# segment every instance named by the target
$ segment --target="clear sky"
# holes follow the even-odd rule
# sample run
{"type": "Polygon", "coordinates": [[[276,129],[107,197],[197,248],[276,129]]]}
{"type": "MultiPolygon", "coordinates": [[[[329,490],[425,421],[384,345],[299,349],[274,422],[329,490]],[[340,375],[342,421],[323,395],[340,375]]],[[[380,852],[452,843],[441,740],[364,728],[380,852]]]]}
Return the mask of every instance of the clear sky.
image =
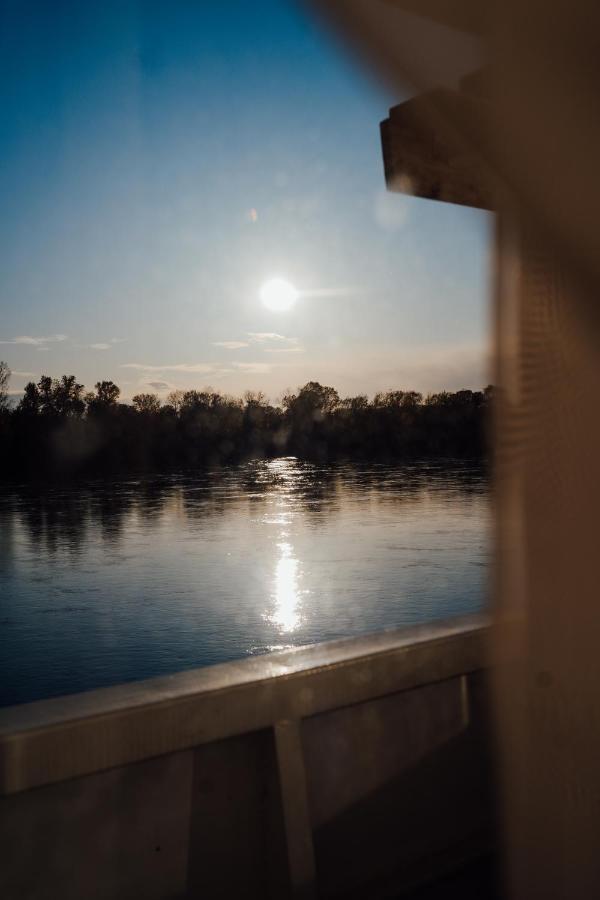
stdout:
{"type": "Polygon", "coordinates": [[[381,88],[301,4],[279,0],[201,0],[148,0],[108,2],[0,0],[0,356],[13,368],[12,391],[41,374],[74,374],[89,387],[104,377],[118,382],[126,399],[138,391],[212,386],[230,394],[260,388],[272,398],[311,379],[334,385],[344,395],[392,388],[437,389],[480,388],[489,380],[486,368],[489,218],[482,212],[386,193],[378,125],[399,97],[381,88]],[[289,280],[300,293],[289,312],[272,312],[259,301],[260,285],[275,276],[289,280]]]}

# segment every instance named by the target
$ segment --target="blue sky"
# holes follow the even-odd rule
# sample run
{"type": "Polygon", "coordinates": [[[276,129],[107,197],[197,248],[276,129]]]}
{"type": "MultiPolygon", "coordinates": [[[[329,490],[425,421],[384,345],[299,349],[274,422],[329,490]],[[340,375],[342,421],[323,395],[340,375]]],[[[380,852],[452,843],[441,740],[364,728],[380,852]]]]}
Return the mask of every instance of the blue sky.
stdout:
{"type": "Polygon", "coordinates": [[[425,390],[481,386],[486,383],[489,218],[482,212],[385,193],[378,123],[401,97],[382,89],[302,5],[282,0],[199,2],[36,2],[5,0],[0,5],[0,311],[0,356],[13,368],[12,391],[41,374],[73,373],[90,387],[101,377],[116,380],[126,398],[139,391],[211,386],[230,393],[263,388],[271,398],[312,378],[334,385],[344,394],[401,387],[425,390]],[[277,313],[265,309],[257,296],[262,282],[277,275],[295,284],[301,295],[292,312],[277,313]]]}

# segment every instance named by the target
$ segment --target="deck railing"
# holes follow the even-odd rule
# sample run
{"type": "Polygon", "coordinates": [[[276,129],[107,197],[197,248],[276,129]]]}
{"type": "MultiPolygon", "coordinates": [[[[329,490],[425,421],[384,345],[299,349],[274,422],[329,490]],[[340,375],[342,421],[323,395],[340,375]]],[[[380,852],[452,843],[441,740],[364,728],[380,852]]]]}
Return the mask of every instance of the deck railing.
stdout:
{"type": "Polygon", "coordinates": [[[484,617],[468,617],[286,651],[145,681],[0,710],[0,894],[6,898],[104,898],[386,896],[481,850],[488,841],[492,822],[485,685],[487,626],[484,617]]]}

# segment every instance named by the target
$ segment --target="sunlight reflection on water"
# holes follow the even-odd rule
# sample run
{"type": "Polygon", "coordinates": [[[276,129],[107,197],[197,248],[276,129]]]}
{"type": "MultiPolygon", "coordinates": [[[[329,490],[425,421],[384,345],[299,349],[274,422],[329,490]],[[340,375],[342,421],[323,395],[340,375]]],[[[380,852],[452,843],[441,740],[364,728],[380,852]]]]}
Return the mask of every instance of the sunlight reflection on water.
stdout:
{"type": "MultiPolygon", "coordinates": [[[[276,545],[279,553],[274,572],[274,587],[272,595],[275,609],[266,616],[283,636],[296,630],[300,623],[300,595],[298,583],[298,575],[299,561],[294,554],[293,545],[287,540],[290,531],[282,530],[279,535],[280,539],[276,545]]],[[[298,473],[295,458],[281,458],[267,462],[266,468],[268,472],[278,477],[276,506],[280,511],[275,515],[265,517],[265,521],[278,525],[289,525],[294,517],[288,492],[293,487],[294,477],[298,473]]]]}
{"type": "Polygon", "coordinates": [[[277,545],[280,552],[280,556],[277,562],[275,570],[275,590],[274,594],[275,610],[270,620],[279,628],[282,633],[289,633],[294,631],[300,623],[300,600],[298,584],[298,559],[293,556],[293,549],[291,544],[287,542],[282,542],[277,545]]]}

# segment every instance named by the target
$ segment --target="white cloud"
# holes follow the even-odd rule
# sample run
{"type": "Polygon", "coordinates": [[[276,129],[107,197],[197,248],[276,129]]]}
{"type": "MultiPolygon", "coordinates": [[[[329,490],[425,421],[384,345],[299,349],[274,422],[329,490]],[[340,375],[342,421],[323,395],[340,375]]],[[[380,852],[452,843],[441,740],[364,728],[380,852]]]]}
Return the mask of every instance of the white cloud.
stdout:
{"type": "Polygon", "coordinates": [[[233,350],[244,348],[249,346],[249,343],[245,341],[239,341],[234,340],[230,341],[223,341],[213,342],[213,346],[221,347],[226,349],[233,350]]]}
{"type": "Polygon", "coordinates": [[[11,375],[13,376],[25,378],[29,378],[36,377],[37,373],[33,372],[12,370],[11,375]]]}
{"type": "Polygon", "coordinates": [[[93,350],[104,351],[108,350],[112,347],[110,343],[106,343],[98,342],[100,343],[95,343],[88,345],[88,348],[93,350]]]}

